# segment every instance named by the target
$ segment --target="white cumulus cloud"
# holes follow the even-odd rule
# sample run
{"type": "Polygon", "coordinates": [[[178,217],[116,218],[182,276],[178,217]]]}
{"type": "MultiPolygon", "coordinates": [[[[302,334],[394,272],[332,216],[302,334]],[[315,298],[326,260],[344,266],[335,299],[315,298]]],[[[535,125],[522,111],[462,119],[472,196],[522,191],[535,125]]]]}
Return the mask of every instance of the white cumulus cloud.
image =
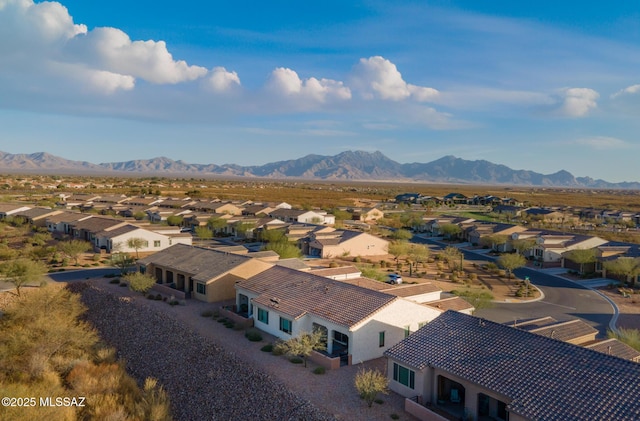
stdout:
{"type": "Polygon", "coordinates": [[[439,95],[439,91],[433,88],[425,87],[409,84],[405,81],[394,63],[380,56],[375,56],[368,58],[361,58],[359,62],[355,67],[353,73],[352,83],[355,88],[360,91],[365,98],[370,99],[377,97],[386,100],[398,101],[411,98],[421,102],[433,100],[439,95]]]}
{"type": "Polygon", "coordinates": [[[562,99],[562,103],[560,111],[564,115],[571,117],[582,117],[586,115],[591,111],[597,107],[597,99],[599,98],[599,94],[595,90],[588,88],[566,88],[561,91],[562,99]]]}
{"type": "Polygon", "coordinates": [[[266,87],[271,91],[279,95],[322,103],[331,100],[347,100],[351,98],[351,90],[341,82],[329,79],[318,79],[313,77],[303,80],[298,75],[293,69],[279,67],[275,69],[271,74],[266,87]]]}
{"type": "Polygon", "coordinates": [[[623,149],[629,147],[628,143],[620,139],[612,137],[601,136],[592,137],[579,139],[575,141],[576,144],[598,150],[623,149]]]}
{"type": "Polygon", "coordinates": [[[241,85],[240,79],[238,75],[235,71],[230,72],[223,67],[215,67],[211,72],[210,76],[207,79],[207,86],[215,92],[225,92],[230,90],[241,85]]]}
{"type": "Polygon", "coordinates": [[[622,95],[631,94],[635,94],[640,93],[640,84],[636,84],[625,88],[611,95],[611,98],[616,98],[622,95]]]}
{"type": "Polygon", "coordinates": [[[76,53],[80,53],[80,59],[91,57],[97,66],[109,71],[122,74],[126,74],[158,84],[173,84],[197,79],[207,74],[207,69],[199,66],[191,66],[182,60],[174,60],[164,41],[132,41],[127,34],[117,28],[103,27],[94,29],[83,36],[75,38],[73,47],[76,53]]]}
{"type": "Polygon", "coordinates": [[[185,61],[173,59],[164,41],[132,41],[126,33],[116,28],[97,28],[89,32],[84,24],[75,24],[66,7],[55,1],[36,3],[32,0],[0,0],[0,70],[6,75],[11,75],[12,89],[29,86],[32,92],[43,91],[55,92],[56,88],[66,94],[74,91],[88,93],[111,94],[117,91],[134,89],[136,78],[157,84],[174,84],[193,80],[208,74],[207,68],[189,65],[185,61]]]}

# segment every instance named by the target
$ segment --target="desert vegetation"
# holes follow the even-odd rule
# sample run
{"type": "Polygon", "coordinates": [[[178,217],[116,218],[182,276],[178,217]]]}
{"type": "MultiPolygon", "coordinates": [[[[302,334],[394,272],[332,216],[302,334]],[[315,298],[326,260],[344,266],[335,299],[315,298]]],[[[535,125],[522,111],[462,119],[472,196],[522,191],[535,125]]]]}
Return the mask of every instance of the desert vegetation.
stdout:
{"type": "Polygon", "coordinates": [[[41,405],[22,407],[0,406],[0,419],[15,420],[53,419],[58,420],[92,419],[165,420],[171,419],[168,399],[164,390],[154,379],[148,378],[141,388],[126,372],[123,363],[116,360],[114,349],[104,346],[93,328],[81,319],[86,309],[77,295],[60,286],[50,285],[32,290],[15,298],[4,308],[0,323],[0,388],[2,396],[15,397],[33,396],[38,397],[84,398],[81,406],[58,407],[41,405]]]}

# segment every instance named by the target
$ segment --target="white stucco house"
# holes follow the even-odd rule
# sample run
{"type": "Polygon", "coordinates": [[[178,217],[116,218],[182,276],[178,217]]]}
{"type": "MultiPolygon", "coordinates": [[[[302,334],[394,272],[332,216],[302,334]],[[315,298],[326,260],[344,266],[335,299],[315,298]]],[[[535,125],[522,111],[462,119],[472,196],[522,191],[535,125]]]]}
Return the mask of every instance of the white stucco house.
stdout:
{"type": "Polygon", "coordinates": [[[347,363],[357,363],[381,357],[384,351],[439,315],[440,311],[397,296],[320,276],[283,267],[276,266],[236,284],[236,303],[238,307],[246,306],[249,310],[249,317],[253,317],[255,327],[286,341],[304,332],[319,330],[325,333],[327,340],[327,354],[340,357],[347,363]]]}
{"type": "Polygon", "coordinates": [[[106,250],[107,253],[115,252],[142,253],[156,252],[167,248],[177,243],[190,245],[192,240],[191,236],[176,236],[166,235],[145,229],[132,224],[126,224],[126,225],[108,228],[95,234],[93,241],[95,249],[100,250],[106,250]],[[128,245],[129,239],[138,238],[143,240],[143,246],[137,250],[128,245]]]}

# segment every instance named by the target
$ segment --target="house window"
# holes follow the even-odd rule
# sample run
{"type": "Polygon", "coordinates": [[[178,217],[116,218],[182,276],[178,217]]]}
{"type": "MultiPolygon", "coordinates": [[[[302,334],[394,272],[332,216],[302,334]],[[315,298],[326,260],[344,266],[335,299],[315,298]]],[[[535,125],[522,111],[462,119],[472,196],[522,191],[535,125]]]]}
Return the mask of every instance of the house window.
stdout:
{"type": "Polygon", "coordinates": [[[196,283],[196,292],[200,294],[206,295],[206,284],[201,283],[197,282],[199,283],[196,283]]]}
{"type": "Polygon", "coordinates": [[[154,240],[154,247],[161,247],[161,241],[159,240],[154,240]]]}
{"type": "Polygon", "coordinates": [[[410,334],[411,333],[410,329],[410,325],[408,325],[404,327],[404,337],[407,338],[410,334]]]}
{"type": "Polygon", "coordinates": [[[335,341],[343,345],[348,345],[348,336],[340,332],[336,331],[334,331],[333,338],[334,336],[334,341],[335,341]]]}
{"type": "Polygon", "coordinates": [[[385,333],[386,332],[382,331],[380,332],[379,333],[379,347],[384,347],[385,343],[385,333]]]}
{"type": "Polygon", "coordinates": [[[414,389],[415,387],[415,371],[411,370],[396,363],[393,363],[393,380],[407,387],[414,389]]]}
{"type": "Polygon", "coordinates": [[[292,321],[284,318],[280,316],[280,330],[288,334],[291,334],[292,330],[292,321]]]}
{"type": "Polygon", "coordinates": [[[268,311],[261,308],[258,308],[258,321],[267,324],[269,323],[269,313],[268,311]]]}

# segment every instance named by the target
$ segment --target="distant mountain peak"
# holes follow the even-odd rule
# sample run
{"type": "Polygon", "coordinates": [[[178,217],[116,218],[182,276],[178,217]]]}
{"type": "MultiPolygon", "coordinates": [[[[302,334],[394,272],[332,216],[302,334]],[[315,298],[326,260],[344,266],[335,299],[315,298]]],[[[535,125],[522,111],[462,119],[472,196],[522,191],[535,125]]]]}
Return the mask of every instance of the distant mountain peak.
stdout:
{"type": "Polygon", "coordinates": [[[288,178],[330,180],[371,180],[440,182],[462,184],[513,185],[640,189],[640,182],[610,183],[588,177],[577,178],[565,170],[560,170],[555,173],[546,175],[527,170],[514,170],[502,164],[495,164],[485,160],[466,160],[449,154],[428,163],[416,163],[401,164],[392,160],[379,151],[370,152],[360,150],[352,151],[348,150],[333,156],[310,154],[301,158],[269,163],[257,166],[242,166],[234,164],[193,164],[163,156],[142,160],[95,164],[69,160],[44,152],[29,154],[12,154],[0,151],[0,171],[11,172],[79,173],[86,174],[123,173],[132,174],[222,176],[245,177],[259,177],[277,179],[288,178]]]}

